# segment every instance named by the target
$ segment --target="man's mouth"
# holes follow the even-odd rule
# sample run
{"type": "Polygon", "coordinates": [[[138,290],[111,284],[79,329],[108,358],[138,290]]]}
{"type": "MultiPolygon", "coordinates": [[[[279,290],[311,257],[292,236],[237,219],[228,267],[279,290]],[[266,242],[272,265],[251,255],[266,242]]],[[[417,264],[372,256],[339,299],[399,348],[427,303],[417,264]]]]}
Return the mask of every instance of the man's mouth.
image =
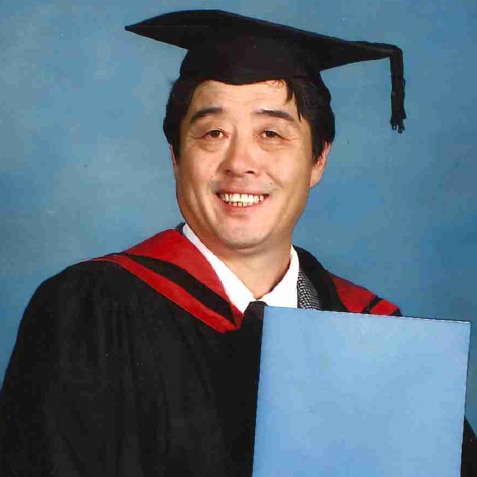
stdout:
{"type": "Polygon", "coordinates": [[[266,196],[264,195],[260,195],[241,193],[217,193],[218,197],[223,201],[228,204],[237,207],[246,207],[258,204],[264,200],[266,196]]]}

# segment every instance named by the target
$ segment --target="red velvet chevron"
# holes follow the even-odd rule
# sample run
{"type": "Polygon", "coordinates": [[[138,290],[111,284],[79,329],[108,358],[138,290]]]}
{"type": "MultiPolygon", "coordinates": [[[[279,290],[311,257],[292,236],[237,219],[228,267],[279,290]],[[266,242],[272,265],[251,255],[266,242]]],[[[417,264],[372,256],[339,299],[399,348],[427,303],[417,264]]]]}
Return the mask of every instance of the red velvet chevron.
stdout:
{"type": "Polygon", "coordinates": [[[204,323],[221,333],[234,330],[240,327],[241,320],[243,315],[229,300],[222,284],[210,264],[194,245],[180,233],[174,230],[166,230],[119,254],[108,255],[94,259],[94,261],[106,261],[115,263],[135,275],[161,294],[166,297],[204,323]],[[149,266],[141,258],[156,259],[155,267],[149,266]]]}
{"type": "MultiPolygon", "coordinates": [[[[106,261],[115,263],[139,278],[161,294],[215,330],[222,333],[239,329],[243,315],[229,300],[221,282],[208,261],[192,243],[180,233],[171,229],[160,233],[121,253],[108,255],[94,259],[94,261],[106,261]]],[[[330,274],[341,302],[349,312],[386,315],[399,314],[398,307],[380,298],[373,293],[342,278],[330,274]]]]}
{"type": "Polygon", "coordinates": [[[356,313],[363,313],[379,315],[391,315],[399,313],[399,308],[395,305],[379,297],[372,292],[362,287],[360,287],[340,277],[330,274],[340,299],[349,312],[356,313]]]}

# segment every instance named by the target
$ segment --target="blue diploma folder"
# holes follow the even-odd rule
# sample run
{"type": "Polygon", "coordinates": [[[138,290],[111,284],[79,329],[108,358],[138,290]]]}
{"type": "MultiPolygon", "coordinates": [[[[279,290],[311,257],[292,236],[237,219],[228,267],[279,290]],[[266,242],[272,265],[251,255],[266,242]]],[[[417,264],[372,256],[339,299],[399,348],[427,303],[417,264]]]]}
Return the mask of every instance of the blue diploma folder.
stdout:
{"type": "Polygon", "coordinates": [[[460,463],[470,331],[470,322],[379,316],[266,307],[264,317],[257,411],[253,477],[459,477],[460,463]]]}

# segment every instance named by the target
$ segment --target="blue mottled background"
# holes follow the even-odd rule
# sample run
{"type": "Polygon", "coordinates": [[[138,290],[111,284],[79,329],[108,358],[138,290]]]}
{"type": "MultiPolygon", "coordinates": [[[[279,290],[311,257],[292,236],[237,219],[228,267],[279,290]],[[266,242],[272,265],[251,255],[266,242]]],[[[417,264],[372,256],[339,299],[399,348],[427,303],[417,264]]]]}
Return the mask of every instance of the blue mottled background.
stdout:
{"type": "MultiPolygon", "coordinates": [[[[366,286],[399,304],[406,315],[471,320],[477,325],[477,297],[475,276],[477,269],[477,166],[476,85],[477,3],[472,0],[385,0],[283,1],[188,1],[112,0],[72,2],[67,0],[3,1],[0,18],[0,380],[7,365],[23,310],[38,283],[73,262],[124,248],[179,221],[167,144],[162,133],[163,112],[171,81],[175,79],[183,53],[177,48],[168,48],[125,32],[123,26],[173,9],[219,8],[349,39],[395,43],[404,50],[407,85],[407,129],[401,137],[389,128],[389,65],[387,60],[352,65],[323,75],[331,90],[337,121],[337,136],[324,180],[312,193],[310,202],[296,233],[296,243],[312,250],[329,269],[366,286]]],[[[466,411],[473,426],[477,428],[477,330],[473,332],[466,411]]]]}

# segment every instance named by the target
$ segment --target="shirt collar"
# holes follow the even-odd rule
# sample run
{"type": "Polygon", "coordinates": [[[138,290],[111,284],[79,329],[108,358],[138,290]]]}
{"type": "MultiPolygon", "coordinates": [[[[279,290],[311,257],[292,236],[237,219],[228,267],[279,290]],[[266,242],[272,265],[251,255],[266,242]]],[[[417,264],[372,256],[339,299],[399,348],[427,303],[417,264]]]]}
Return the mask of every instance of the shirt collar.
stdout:
{"type": "MultiPolygon", "coordinates": [[[[186,222],[183,228],[183,234],[191,243],[195,245],[208,261],[216,273],[223,285],[229,299],[241,312],[244,312],[250,302],[256,300],[252,293],[230,268],[224,263],[204,245],[186,222]]],[[[290,252],[290,264],[288,269],[281,281],[268,293],[259,299],[271,306],[297,308],[297,283],[299,268],[299,262],[297,252],[292,246],[290,252]]]]}

